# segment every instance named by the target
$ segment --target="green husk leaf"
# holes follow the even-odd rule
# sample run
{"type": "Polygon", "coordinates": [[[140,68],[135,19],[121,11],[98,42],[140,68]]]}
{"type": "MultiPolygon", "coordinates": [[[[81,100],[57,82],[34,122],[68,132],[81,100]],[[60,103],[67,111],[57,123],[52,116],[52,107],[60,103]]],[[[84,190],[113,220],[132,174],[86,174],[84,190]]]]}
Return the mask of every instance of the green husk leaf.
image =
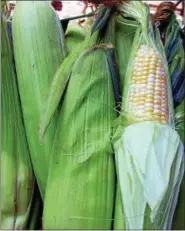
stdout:
{"type": "Polygon", "coordinates": [[[184,147],[176,131],[167,125],[163,125],[151,122],[144,122],[128,126],[124,129],[121,139],[114,144],[118,175],[120,183],[122,198],[123,208],[125,216],[125,229],[170,229],[180,187],[184,171],[184,147]],[[156,185],[158,186],[156,191],[156,185]]]}
{"type": "Polygon", "coordinates": [[[116,117],[116,112],[114,111],[115,103],[111,78],[107,61],[106,50],[109,46],[100,44],[84,52],[76,61],[71,71],[71,75],[61,110],[61,116],[59,121],[53,149],[52,159],[51,163],[44,208],[44,229],[111,229],[114,200],[115,184],[115,178],[114,159],[112,147],[110,140],[112,133],[112,123],[116,117]]]}
{"type": "Polygon", "coordinates": [[[93,35],[93,39],[92,39],[88,36],[83,43],[74,50],[69,56],[65,58],[64,62],[62,63],[60,67],[57,71],[52,82],[46,101],[43,108],[43,113],[42,113],[40,126],[39,133],[40,140],[42,140],[48,127],[53,116],[57,108],[63,94],[65,90],[71,74],[71,69],[74,64],[81,53],[82,52],[88,47],[96,43],[98,34],[97,33],[93,35]]]}
{"type": "Polygon", "coordinates": [[[13,53],[12,53],[6,29],[6,25],[1,16],[1,27],[2,31],[1,35],[2,43],[1,55],[2,59],[2,90],[1,94],[2,98],[2,115],[1,113],[2,121],[2,150],[1,159],[2,163],[1,176],[1,229],[25,229],[28,222],[33,196],[35,181],[32,169],[29,150],[26,137],[25,129],[22,117],[22,113],[20,103],[13,60],[13,53]]]}
{"type": "Polygon", "coordinates": [[[16,68],[17,72],[19,89],[21,100],[24,119],[30,152],[34,170],[42,198],[44,198],[50,158],[51,150],[55,133],[58,117],[56,112],[45,137],[42,144],[40,144],[38,136],[39,126],[42,110],[51,82],[56,71],[62,62],[66,54],[66,50],[64,42],[64,36],[59,19],[57,15],[48,2],[44,1],[20,1],[16,4],[16,8],[13,17],[12,23],[13,31],[13,38],[15,57],[16,68]]]}

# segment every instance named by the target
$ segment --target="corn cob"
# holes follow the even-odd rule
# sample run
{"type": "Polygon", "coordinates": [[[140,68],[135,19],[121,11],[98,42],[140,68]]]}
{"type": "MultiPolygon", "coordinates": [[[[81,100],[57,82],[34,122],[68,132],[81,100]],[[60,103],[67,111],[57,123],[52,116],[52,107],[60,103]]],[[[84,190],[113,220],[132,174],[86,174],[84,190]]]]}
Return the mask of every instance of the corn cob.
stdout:
{"type": "Polygon", "coordinates": [[[139,22],[141,27],[138,28],[135,36],[130,59],[127,69],[123,95],[122,108],[120,119],[122,122],[122,126],[118,126],[115,138],[114,149],[115,149],[117,169],[121,192],[122,206],[124,217],[125,229],[170,229],[184,170],[184,155],[183,157],[184,148],[179,136],[175,130],[173,112],[173,105],[172,94],[166,59],[158,31],[156,31],[156,38],[159,44],[155,44],[154,36],[148,7],[140,1],[131,1],[127,4],[124,4],[123,13],[126,17],[130,17],[134,18],[139,22]],[[156,191],[156,184],[158,187],[156,191]],[[163,99],[166,99],[164,103],[163,99]]]}
{"type": "Polygon", "coordinates": [[[2,152],[1,187],[1,229],[24,229],[27,227],[34,189],[34,179],[27,142],[24,125],[23,123],[19,97],[17,88],[15,71],[13,61],[13,56],[11,51],[5,24],[1,17],[2,41],[2,48],[1,52],[2,58],[2,129],[2,152]]]}
{"type": "Polygon", "coordinates": [[[128,95],[128,100],[129,104],[126,109],[129,118],[133,118],[133,122],[142,121],[153,121],[165,124],[167,124],[169,120],[168,106],[167,85],[167,79],[162,59],[159,54],[153,48],[146,45],[141,45],[137,52],[134,62],[133,69],[131,77],[131,84],[128,95]]]}
{"type": "Polygon", "coordinates": [[[42,198],[44,198],[47,177],[51,150],[57,122],[57,112],[55,115],[51,123],[48,131],[42,144],[40,143],[38,138],[39,124],[42,108],[42,107],[47,95],[49,87],[55,73],[62,62],[66,54],[63,32],[58,17],[47,1],[21,1],[16,4],[16,8],[13,17],[13,39],[15,55],[16,66],[18,77],[18,82],[26,130],[30,152],[34,170],[42,198]],[[42,163],[42,168],[40,167],[40,163],[42,163]]]}

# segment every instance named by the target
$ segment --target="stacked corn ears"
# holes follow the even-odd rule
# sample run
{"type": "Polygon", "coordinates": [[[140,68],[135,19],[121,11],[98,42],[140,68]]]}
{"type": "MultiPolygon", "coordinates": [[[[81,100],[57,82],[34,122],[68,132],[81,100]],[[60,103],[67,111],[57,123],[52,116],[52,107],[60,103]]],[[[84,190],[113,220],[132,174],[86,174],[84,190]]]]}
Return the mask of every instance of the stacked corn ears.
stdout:
{"type": "MultiPolygon", "coordinates": [[[[182,90],[184,58],[176,19],[173,17],[167,31],[167,39],[164,48],[157,28],[153,28],[148,7],[140,1],[111,1],[111,5],[102,0],[96,18],[92,26],[87,25],[83,28],[73,22],[69,23],[64,37],[60,21],[48,2],[42,1],[25,2],[19,1],[13,16],[13,41],[18,84],[21,101],[19,101],[14,69],[7,35],[3,26],[3,62],[2,115],[3,131],[2,205],[2,228],[17,229],[33,229],[42,227],[38,220],[42,211],[41,199],[33,175],[31,161],[38,185],[44,204],[42,221],[44,229],[148,229],[170,229],[176,206],[184,171],[184,147],[182,143],[184,124],[182,123],[184,91],[182,90]],[[11,166],[13,173],[9,174],[7,166],[11,166]],[[180,42],[175,44],[176,39],[180,42]]],[[[181,208],[176,211],[173,227],[181,219],[179,215],[181,208]]]]}
{"type": "Polygon", "coordinates": [[[2,150],[1,159],[2,163],[1,174],[1,229],[26,229],[29,222],[32,203],[35,185],[35,181],[32,169],[29,150],[27,142],[24,124],[22,118],[22,114],[19,97],[13,60],[13,56],[10,45],[6,29],[6,24],[1,17],[1,28],[2,32],[1,35],[2,47],[1,51],[2,61],[2,90],[1,94],[2,98],[2,150]]]}
{"type": "Polygon", "coordinates": [[[45,137],[41,144],[39,140],[38,135],[40,119],[44,103],[51,83],[54,75],[66,55],[66,50],[64,42],[64,36],[58,16],[56,14],[47,1],[21,1],[16,4],[16,8],[13,17],[13,38],[15,57],[16,68],[17,72],[19,89],[24,119],[30,152],[34,170],[41,194],[42,198],[44,198],[47,177],[49,168],[50,156],[57,123],[57,112],[56,112],[45,137]],[[41,163],[43,167],[41,169],[41,163]]]}
{"type": "Polygon", "coordinates": [[[120,185],[125,229],[170,229],[180,187],[184,171],[184,147],[180,138],[175,129],[172,93],[170,80],[164,52],[158,33],[158,46],[155,42],[148,9],[146,5],[139,1],[133,1],[124,5],[123,10],[125,16],[134,18],[139,22],[141,26],[136,33],[133,46],[132,52],[128,66],[124,87],[121,116],[124,125],[118,127],[114,145],[116,160],[118,179],[120,185]]]}

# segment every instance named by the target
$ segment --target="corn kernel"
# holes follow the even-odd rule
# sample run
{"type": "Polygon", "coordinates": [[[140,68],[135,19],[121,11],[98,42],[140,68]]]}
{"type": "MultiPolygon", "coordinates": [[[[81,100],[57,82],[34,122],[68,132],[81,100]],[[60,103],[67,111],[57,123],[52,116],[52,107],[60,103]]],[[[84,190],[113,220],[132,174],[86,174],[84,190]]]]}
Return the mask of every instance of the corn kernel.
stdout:
{"type": "Polygon", "coordinates": [[[154,115],[161,115],[161,111],[156,109],[154,111],[154,115]]]}
{"type": "Polygon", "coordinates": [[[146,100],[146,103],[153,103],[153,99],[151,98],[146,98],[145,102],[146,100]]]}
{"type": "Polygon", "coordinates": [[[161,103],[161,101],[159,100],[154,100],[154,105],[160,105],[161,103]]]}
{"type": "Polygon", "coordinates": [[[157,90],[155,91],[155,95],[160,96],[161,96],[161,91],[157,90]]]}
{"type": "Polygon", "coordinates": [[[145,108],[145,112],[147,113],[151,112],[152,113],[153,112],[153,108],[145,108]]]}

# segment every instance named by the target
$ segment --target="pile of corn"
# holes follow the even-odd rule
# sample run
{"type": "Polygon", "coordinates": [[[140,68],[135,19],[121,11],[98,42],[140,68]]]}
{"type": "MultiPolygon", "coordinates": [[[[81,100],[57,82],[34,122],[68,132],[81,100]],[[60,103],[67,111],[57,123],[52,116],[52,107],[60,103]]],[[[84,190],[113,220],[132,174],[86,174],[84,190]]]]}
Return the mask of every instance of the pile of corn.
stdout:
{"type": "MultiPolygon", "coordinates": [[[[183,142],[184,120],[183,122],[185,93],[183,89],[184,83],[184,50],[180,33],[180,28],[175,16],[171,17],[166,30],[166,40],[163,45],[159,29],[153,25],[148,5],[141,1],[101,0],[103,1],[84,0],[96,4],[97,8],[94,16],[88,19],[84,26],[80,25],[74,20],[69,23],[65,32],[52,6],[46,1],[18,1],[12,20],[12,33],[8,36],[5,16],[1,19],[2,35],[2,167],[1,173],[2,189],[1,229],[83,229],[90,230],[103,229],[158,229],[185,228],[181,216],[184,185],[182,181],[184,173],[184,147],[183,142]]],[[[3,4],[1,11],[6,11],[3,4]]]]}

